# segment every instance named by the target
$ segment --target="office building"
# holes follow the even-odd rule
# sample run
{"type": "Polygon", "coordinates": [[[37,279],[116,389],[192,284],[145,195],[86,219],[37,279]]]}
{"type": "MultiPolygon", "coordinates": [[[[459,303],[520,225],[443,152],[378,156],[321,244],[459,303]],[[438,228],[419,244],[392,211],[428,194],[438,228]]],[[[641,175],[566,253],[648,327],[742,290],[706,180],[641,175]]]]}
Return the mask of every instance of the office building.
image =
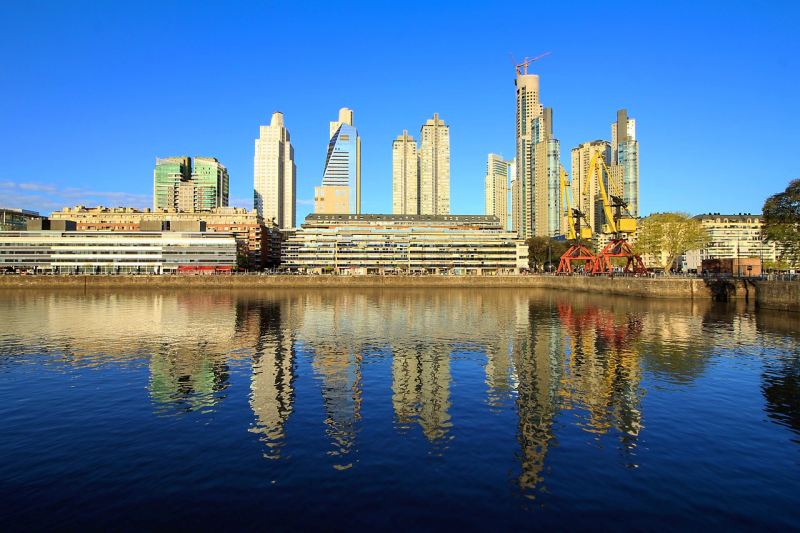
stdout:
{"type": "Polygon", "coordinates": [[[238,267],[251,270],[277,266],[280,252],[280,233],[278,227],[271,223],[265,224],[255,211],[242,208],[227,207],[192,213],[173,210],[153,210],[148,209],[93,207],[76,206],[53,212],[50,216],[50,221],[74,221],[77,231],[120,232],[132,232],[148,229],[174,228],[181,225],[202,222],[208,232],[232,233],[236,240],[239,254],[238,267]]]}
{"type": "Polygon", "coordinates": [[[342,108],[339,112],[339,120],[330,122],[330,139],[326,159],[321,187],[315,187],[315,213],[325,213],[358,214],[361,210],[361,141],[357,130],[354,126],[353,111],[347,108],[342,108]]]}
{"type": "Polygon", "coordinates": [[[38,231],[14,231],[0,232],[0,269],[7,268],[66,274],[71,273],[173,273],[185,270],[220,271],[230,271],[236,267],[237,247],[233,235],[200,231],[184,232],[157,231],[115,232],[42,230],[38,231]]]}
{"type": "Polygon", "coordinates": [[[25,230],[29,220],[41,218],[38,212],[16,208],[0,208],[0,231],[25,230]]]}
{"type": "Polygon", "coordinates": [[[395,139],[392,144],[392,213],[398,215],[402,214],[413,215],[419,214],[419,173],[417,144],[405,129],[402,134],[395,139]]]}
{"type": "Polygon", "coordinates": [[[172,209],[188,212],[227,206],[229,201],[229,178],[227,170],[216,158],[206,157],[195,157],[193,169],[191,157],[186,156],[177,157],[157,158],[154,173],[154,209],[172,209]]]}
{"type": "Polygon", "coordinates": [[[516,177],[517,181],[515,194],[516,198],[511,210],[516,214],[512,225],[521,238],[526,238],[533,236],[533,175],[531,166],[532,154],[532,128],[533,120],[542,115],[543,108],[539,101],[539,75],[527,74],[527,67],[524,72],[518,69],[515,81],[516,91],[516,177]]]}
{"type": "Polygon", "coordinates": [[[617,111],[617,121],[611,125],[612,134],[610,168],[613,183],[619,188],[619,195],[628,205],[628,210],[633,217],[639,217],[639,148],[636,136],[636,119],[628,118],[626,109],[617,111]]]}
{"type": "Polygon", "coordinates": [[[489,154],[487,160],[487,170],[485,178],[485,214],[498,217],[506,230],[510,229],[508,224],[509,212],[509,181],[511,166],[514,162],[504,160],[502,156],[495,154],[489,154]]]}
{"type": "Polygon", "coordinates": [[[556,237],[565,233],[566,223],[561,205],[560,184],[560,174],[561,170],[559,141],[553,137],[553,114],[551,108],[544,108],[541,114],[533,119],[531,125],[531,159],[528,167],[530,176],[530,186],[526,197],[529,201],[530,210],[529,217],[533,236],[548,237],[556,237]]]}
{"type": "Polygon", "coordinates": [[[281,259],[283,268],[303,273],[370,274],[425,273],[444,273],[487,275],[518,272],[528,266],[527,245],[513,233],[504,231],[499,218],[492,216],[456,215],[336,215],[311,214],[297,231],[289,235],[282,248],[281,259]]]}
{"type": "Polygon", "coordinates": [[[296,227],[296,169],[289,131],[285,127],[283,114],[275,111],[268,126],[260,126],[259,138],[255,140],[254,173],[254,207],[259,217],[268,222],[274,222],[280,230],[296,227]]]}
{"type": "Polygon", "coordinates": [[[450,151],[449,128],[436,114],[421,127],[420,158],[419,156],[420,206],[419,213],[423,215],[445,215],[450,213],[450,151]]]}
{"type": "Polygon", "coordinates": [[[759,258],[765,262],[774,262],[780,257],[780,250],[776,243],[765,241],[761,233],[763,223],[760,214],[753,215],[749,214],[724,215],[718,214],[704,214],[695,216],[706,230],[710,239],[709,243],[702,249],[688,251],[685,255],[685,267],[692,270],[701,268],[703,261],[708,260],[759,258]]]}

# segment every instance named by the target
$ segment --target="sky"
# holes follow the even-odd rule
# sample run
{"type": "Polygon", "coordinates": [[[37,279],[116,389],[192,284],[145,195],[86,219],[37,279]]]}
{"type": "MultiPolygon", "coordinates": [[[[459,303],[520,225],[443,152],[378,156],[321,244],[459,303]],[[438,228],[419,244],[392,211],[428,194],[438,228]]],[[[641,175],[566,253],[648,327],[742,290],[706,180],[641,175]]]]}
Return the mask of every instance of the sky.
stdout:
{"type": "Polygon", "coordinates": [[[636,121],[640,150],[640,212],[760,212],[765,197],[783,190],[791,179],[799,177],[800,107],[798,71],[800,2],[475,2],[471,1],[337,2],[78,2],[1,2],[0,8],[0,206],[33,209],[45,213],[75,204],[151,207],[154,158],[180,155],[217,157],[230,171],[231,205],[252,208],[254,142],[260,124],[268,124],[273,111],[282,111],[294,145],[297,168],[298,224],[313,208],[313,187],[321,182],[331,120],[336,120],[339,107],[351,107],[362,141],[362,212],[391,213],[391,141],[406,128],[418,140],[420,126],[437,111],[451,129],[451,213],[480,215],[484,210],[484,179],[488,152],[514,157],[515,113],[514,67],[511,60],[551,52],[530,70],[540,75],[541,103],[554,109],[554,133],[561,143],[561,163],[570,168],[570,149],[585,141],[609,138],[616,111],[623,106],[636,121]]]}

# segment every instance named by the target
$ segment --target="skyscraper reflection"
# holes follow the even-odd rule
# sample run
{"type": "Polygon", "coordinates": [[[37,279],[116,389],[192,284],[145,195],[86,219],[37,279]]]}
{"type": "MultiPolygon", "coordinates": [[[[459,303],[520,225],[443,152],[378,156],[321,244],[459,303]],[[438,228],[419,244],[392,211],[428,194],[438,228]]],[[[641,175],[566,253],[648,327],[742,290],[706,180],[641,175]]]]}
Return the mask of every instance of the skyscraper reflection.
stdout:
{"type": "Polygon", "coordinates": [[[291,306],[288,302],[271,300],[241,299],[237,302],[237,331],[240,335],[247,336],[255,332],[249,402],[255,418],[254,424],[249,431],[259,435],[259,439],[266,446],[265,457],[275,459],[280,457],[280,451],[285,439],[285,425],[293,410],[294,400],[294,371],[295,351],[293,339],[293,331],[287,319],[291,306]]]}

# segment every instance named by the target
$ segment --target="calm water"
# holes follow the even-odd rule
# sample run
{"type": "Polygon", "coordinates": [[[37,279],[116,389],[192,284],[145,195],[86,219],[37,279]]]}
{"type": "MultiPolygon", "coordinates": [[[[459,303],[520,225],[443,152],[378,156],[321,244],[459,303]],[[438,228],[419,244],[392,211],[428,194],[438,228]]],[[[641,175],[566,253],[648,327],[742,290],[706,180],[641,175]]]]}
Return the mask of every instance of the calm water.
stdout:
{"type": "Polygon", "coordinates": [[[301,527],[415,529],[556,526],[564,528],[800,527],[800,315],[759,312],[741,305],[616,299],[497,289],[493,290],[331,290],[243,292],[0,292],[0,530],[57,526],[61,528],[212,527],[266,529],[301,527]]]}

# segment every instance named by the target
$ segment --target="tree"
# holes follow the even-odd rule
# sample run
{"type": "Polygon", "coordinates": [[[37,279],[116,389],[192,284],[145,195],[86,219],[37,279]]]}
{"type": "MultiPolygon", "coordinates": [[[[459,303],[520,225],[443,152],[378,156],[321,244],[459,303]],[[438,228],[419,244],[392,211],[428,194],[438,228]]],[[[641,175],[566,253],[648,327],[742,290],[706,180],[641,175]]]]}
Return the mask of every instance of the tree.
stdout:
{"type": "Polygon", "coordinates": [[[762,219],[763,221],[762,234],[767,241],[775,242],[785,258],[795,264],[800,258],[800,179],[795,179],[789,183],[785,191],[769,197],[764,203],[762,219]]]}
{"type": "Polygon", "coordinates": [[[548,260],[557,264],[560,257],[568,247],[568,243],[565,241],[556,240],[546,237],[531,237],[527,241],[529,252],[529,264],[532,271],[543,270],[548,260]]]}
{"type": "Polygon", "coordinates": [[[700,222],[685,213],[674,212],[676,213],[661,213],[653,214],[641,220],[637,234],[636,247],[639,253],[649,255],[668,273],[674,261],[688,250],[700,249],[708,243],[709,239],[707,232],[700,222]]]}

